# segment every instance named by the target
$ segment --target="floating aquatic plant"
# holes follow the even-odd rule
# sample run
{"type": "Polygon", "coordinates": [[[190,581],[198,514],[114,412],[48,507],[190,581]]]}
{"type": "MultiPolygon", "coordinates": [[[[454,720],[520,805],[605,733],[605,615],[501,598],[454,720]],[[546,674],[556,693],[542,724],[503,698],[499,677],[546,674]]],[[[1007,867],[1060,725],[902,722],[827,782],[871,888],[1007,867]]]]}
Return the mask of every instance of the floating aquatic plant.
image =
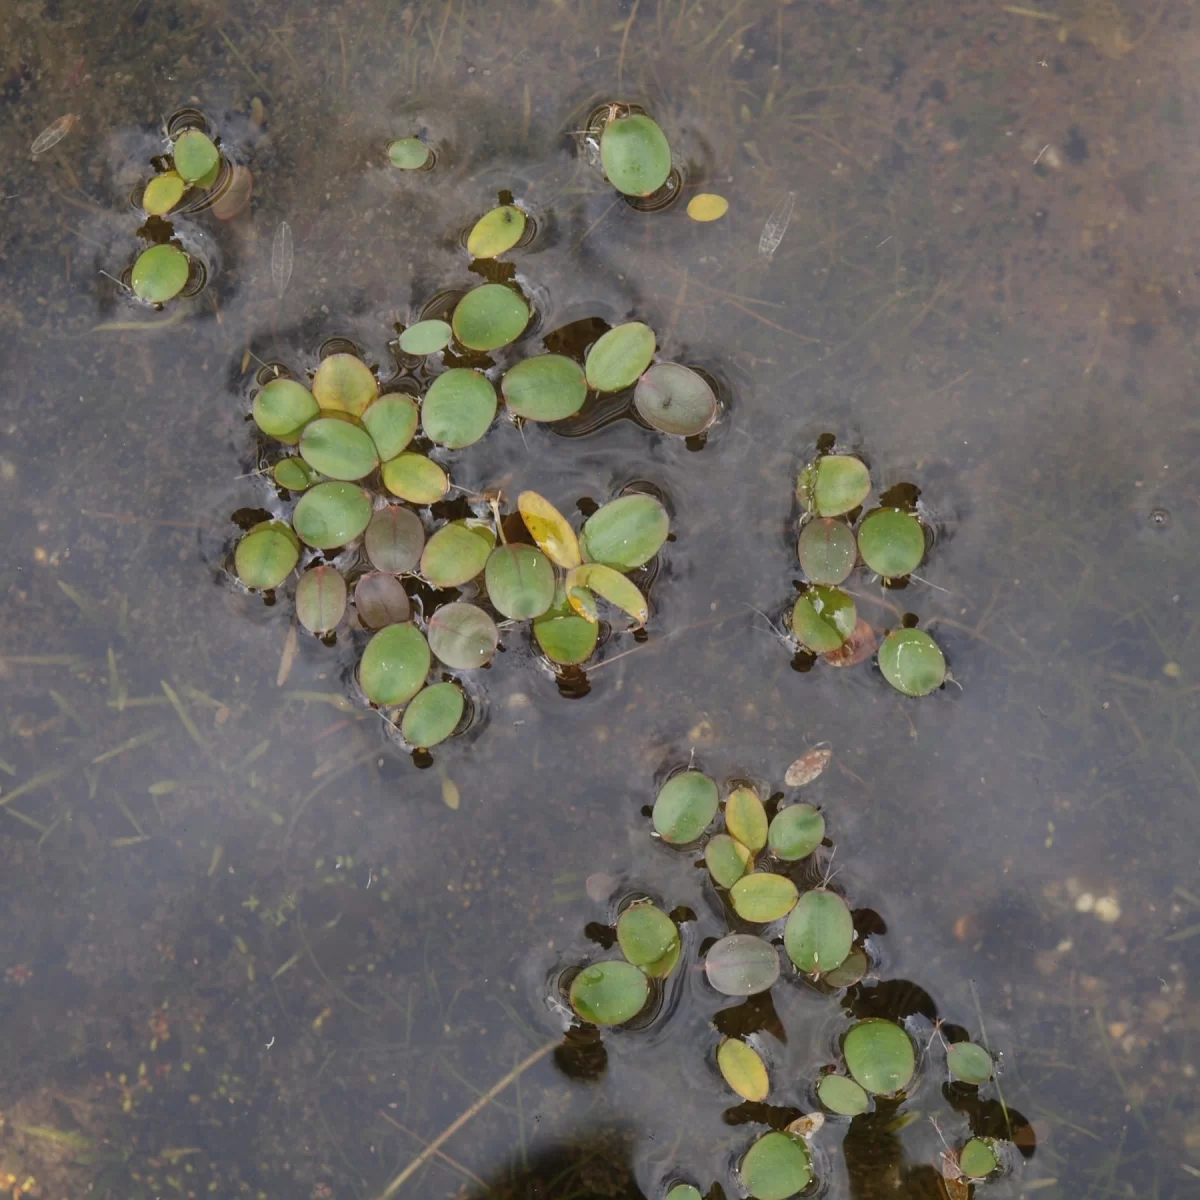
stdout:
{"type": "Polygon", "coordinates": [[[646,114],[632,113],[624,116],[615,116],[606,122],[600,140],[601,159],[605,174],[616,189],[627,196],[644,197],[652,195],[667,181],[671,168],[671,153],[669,143],[661,128],[646,114]]]}

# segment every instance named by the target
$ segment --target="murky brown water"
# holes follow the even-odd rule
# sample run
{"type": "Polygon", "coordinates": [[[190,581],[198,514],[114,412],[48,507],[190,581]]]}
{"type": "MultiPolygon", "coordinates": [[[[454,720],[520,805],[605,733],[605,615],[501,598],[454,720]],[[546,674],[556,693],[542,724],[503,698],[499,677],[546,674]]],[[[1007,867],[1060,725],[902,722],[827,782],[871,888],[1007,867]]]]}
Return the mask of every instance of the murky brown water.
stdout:
{"type": "MultiPolygon", "coordinates": [[[[484,1092],[564,1029],[545,980],[592,948],[584,927],[608,918],[583,885],[597,871],[695,912],[691,947],[726,927],[690,862],[651,842],[643,812],[663,771],[690,757],[720,779],[748,776],[776,788],[792,758],[827,740],[835,763],[808,791],[827,810],[847,891],[882,918],[880,976],[913,983],[942,1015],[1003,1050],[1003,1100],[1034,1123],[1037,1153],[977,1195],[1186,1197],[1200,1178],[1193,978],[1200,935],[1195,614],[1197,242],[1194,62],[1200,42],[1190,5],[1074,4],[1061,15],[976,3],[437,3],[16,5],[0,13],[0,191],[4,406],[0,427],[2,582],[0,1183],[38,1196],[374,1196],[484,1092]],[[575,440],[503,424],[455,463],[455,482],[600,501],[634,478],[660,486],[675,514],[649,639],[592,671],[587,696],[567,701],[517,636],[486,674],[486,719],[419,772],[344,695],[353,653],[307,640],[278,687],[291,613],[234,593],[220,571],[234,512],[262,495],[245,407],[259,358],[309,367],[327,337],[352,338],[372,364],[437,291],[474,283],[458,236],[506,188],[536,215],[539,237],[513,260],[547,332],[583,318],[647,320],[666,355],[703,365],[728,384],[731,411],[700,452],[622,421],[575,440]],[[939,533],[921,580],[900,593],[863,587],[859,607],[881,629],[910,609],[944,644],[956,684],[918,703],[894,695],[872,667],[800,673],[752,606],[777,619],[792,591],[794,471],[827,431],[863,450],[878,481],[918,483],[939,533]],[[161,121],[184,105],[204,111],[255,176],[253,205],[233,222],[195,221],[210,280],[198,298],[159,314],[132,309],[111,280],[129,265],[141,219],[129,202],[162,147],[161,121]],[[653,111],[685,166],[685,192],[718,191],[731,208],[716,224],[630,210],[581,162],[569,132],[613,96],[653,111]],[[432,173],[402,176],[385,165],[383,144],[422,123],[449,147],[432,173]],[[282,220],[294,234],[294,272],[281,301],[271,280],[271,243],[282,220]],[[769,262],[757,249],[764,224],[790,190],[795,213],[769,262]],[[31,161],[37,133],[68,112],[80,118],[58,147],[31,161]]],[[[730,1165],[763,1124],[729,1124],[729,1098],[708,1063],[716,1002],[692,971],[671,1011],[643,1032],[605,1035],[606,1064],[543,1056],[451,1137],[401,1196],[659,1197],[673,1171],[731,1189],[730,1165]]],[[[825,1128],[817,1146],[824,1195],[935,1196],[938,1140],[966,1130],[930,1081],[908,1102],[909,1124],[825,1128]]],[[[778,1105],[800,1105],[839,1017],[830,1002],[793,987],[776,996],[778,1105]]]]}

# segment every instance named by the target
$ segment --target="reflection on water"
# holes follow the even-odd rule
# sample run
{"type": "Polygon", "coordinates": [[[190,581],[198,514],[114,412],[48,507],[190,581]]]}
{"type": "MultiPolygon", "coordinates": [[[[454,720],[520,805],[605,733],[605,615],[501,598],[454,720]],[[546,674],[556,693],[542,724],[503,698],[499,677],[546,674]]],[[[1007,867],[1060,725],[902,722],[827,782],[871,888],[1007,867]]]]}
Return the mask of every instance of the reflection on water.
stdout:
{"type": "MultiPolygon", "coordinates": [[[[41,1195],[378,1195],[466,1112],[397,1194],[653,1198],[677,1167],[731,1188],[730,1165],[763,1123],[730,1124],[702,1050],[718,1035],[697,995],[683,995],[668,1038],[620,1033],[564,1038],[543,984],[596,915],[585,881],[600,871],[706,914],[697,870],[644,837],[654,773],[697,752],[719,779],[769,775],[826,740],[835,761],[811,787],[887,930],[879,977],[915,981],[932,1010],[973,1027],[974,997],[1003,1060],[1004,1102],[1031,1120],[1038,1151],[1022,1170],[975,1191],[996,1196],[1186,1196],[1200,1173],[1191,986],[1200,922],[1196,811],[1196,623],[1189,608],[1197,426],[1189,406],[1197,316],[1189,57],[1197,36],[1188,5],[1077,4],[1040,16],[1018,6],[741,3],[345,2],[311,7],[180,3],[9,8],[0,15],[5,404],[0,436],[4,528],[0,833],[4,838],[0,1183],[41,1195]],[[638,478],[670,497],[675,537],[653,590],[659,631],[589,671],[586,694],[565,700],[525,639],[509,637],[486,675],[487,721],[420,771],[385,742],[377,716],[347,703],[340,649],[289,636],[288,612],[231,592],[212,562],[232,511],[254,505],[255,445],[243,413],[259,360],[298,363],[330,337],[349,339],[372,365],[439,294],[475,284],[458,236],[507,191],[535,216],[537,237],[510,258],[543,323],[535,335],[643,318],[668,358],[706,369],[730,403],[700,451],[618,419],[570,439],[538,426],[502,426],[455,465],[456,483],[603,499],[638,478]],[[900,594],[856,584],[858,611],[882,630],[901,601],[943,645],[957,684],[917,702],[893,694],[874,669],[799,672],[750,606],[773,614],[795,576],[795,471],[823,434],[862,449],[882,485],[912,479],[940,538],[921,578],[900,594]],[[159,314],[133,310],[116,282],[133,259],[141,217],[129,205],[162,148],[161,120],[186,105],[206,113],[254,175],[251,205],[226,223],[188,214],[204,238],[205,288],[159,314]],[[634,211],[600,182],[577,144],[589,112],[616,96],[644,105],[668,131],[684,185],[731,201],[720,221],[634,211]],[[438,148],[433,172],[397,172],[383,149],[418,126],[438,148]],[[272,245],[286,221],[294,264],[286,290],[272,279],[272,245]],[[79,115],[58,144],[29,159],[36,135],[67,114],[79,115]],[[794,210],[771,255],[759,241],[790,192],[794,210]]],[[[819,1167],[829,1196],[937,1195],[940,1142],[922,1103],[855,1120],[819,1167]]],[[[754,1018],[786,1031],[786,1078],[829,1037],[823,998],[790,988],[754,1018]]]]}

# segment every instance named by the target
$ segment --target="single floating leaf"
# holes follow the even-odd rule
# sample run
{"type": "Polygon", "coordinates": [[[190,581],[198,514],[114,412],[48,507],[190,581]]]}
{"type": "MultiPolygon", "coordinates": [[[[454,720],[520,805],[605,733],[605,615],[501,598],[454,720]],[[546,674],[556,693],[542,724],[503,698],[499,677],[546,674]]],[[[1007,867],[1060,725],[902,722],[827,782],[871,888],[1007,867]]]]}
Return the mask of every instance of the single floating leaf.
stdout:
{"type": "Polygon", "coordinates": [[[827,1074],[820,1079],[817,1088],[818,1098],[827,1109],[836,1114],[853,1117],[866,1112],[870,1106],[870,1100],[865,1090],[853,1080],[845,1076],[834,1074],[827,1074]]]}
{"type": "Polygon", "coordinates": [[[640,902],[632,905],[623,912],[618,920],[616,928],[618,943],[626,959],[634,965],[648,971],[651,966],[667,958],[680,942],[679,931],[669,916],[649,902],[640,902]]]}
{"type": "Polygon", "coordinates": [[[728,890],[752,867],[754,859],[749,849],[729,834],[721,833],[710,839],[705,848],[705,862],[714,881],[719,886],[728,890]]]}
{"type": "Polygon", "coordinates": [[[557,566],[568,571],[580,565],[581,557],[576,535],[564,516],[547,500],[536,492],[527,490],[518,495],[518,509],[526,528],[544,554],[557,566]]]}
{"type": "Polygon", "coordinates": [[[573,609],[587,620],[593,621],[597,619],[593,598],[589,611],[589,602],[584,594],[596,593],[611,604],[621,609],[634,619],[639,626],[644,625],[649,616],[647,602],[639,589],[622,574],[608,566],[598,563],[588,563],[576,567],[568,573],[565,583],[568,599],[573,609]]]}
{"type": "Polygon", "coordinates": [[[663,130],[649,117],[642,113],[611,119],[605,124],[600,140],[601,160],[605,175],[618,191],[628,196],[643,197],[653,194],[667,181],[671,168],[671,151],[663,130]]]}
{"type": "Polygon", "coordinates": [[[314,419],[305,426],[299,442],[300,454],[310,466],[321,474],[332,479],[348,481],[358,480],[371,473],[379,464],[374,442],[365,430],[340,419],[327,417],[314,419]]]}
{"type": "Polygon", "coordinates": [[[502,205],[491,210],[478,220],[468,235],[467,250],[473,259],[492,259],[513,248],[524,237],[527,221],[526,214],[514,205],[502,205]]]}
{"type": "Polygon", "coordinates": [[[425,168],[432,156],[430,149],[416,135],[394,140],[387,145],[387,152],[389,160],[394,167],[406,170],[419,170],[425,168]]]}
{"type": "Polygon", "coordinates": [[[869,1018],[855,1024],[846,1035],[843,1044],[843,1051],[848,1069],[855,1080],[868,1092],[877,1095],[889,1096],[905,1088],[911,1080],[915,1070],[915,1054],[911,1039],[901,1027],[890,1021],[880,1018],[869,1018]]]}
{"type": "Polygon", "coordinates": [[[279,487],[296,492],[301,492],[319,481],[320,477],[299,457],[286,457],[276,463],[272,472],[273,478],[279,487]]]}
{"type": "Polygon", "coordinates": [[[422,428],[428,438],[453,450],[474,444],[486,433],[496,413],[497,399],[493,383],[478,371],[466,368],[454,368],[437,377],[429,389],[421,405],[422,428]]]}
{"type": "Polygon", "coordinates": [[[654,428],[664,433],[686,437],[696,436],[710,427],[716,418],[718,409],[716,396],[707,381],[695,371],[676,363],[663,362],[652,365],[637,381],[634,394],[634,404],[641,417],[654,428]]]}
{"type": "Polygon", "coordinates": [[[277,299],[282,299],[290,282],[293,269],[293,241],[290,226],[286,221],[281,221],[273,238],[271,260],[271,270],[272,282],[277,299]]]}
{"type": "Polygon", "coordinates": [[[961,1082],[978,1086],[987,1082],[992,1077],[993,1065],[991,1057],[983,1047],[970,1042],[960,1042],[950,1046],[947,1053],[947,1064],[952,1077],[961,1082]]]}
{"type": "Polygon", "coordinates": [[[689,202],[687,208],[687,215],[695,221],[703,223],[714,221],[719,219],[727,213],[729,206],[728,200],[724,197],[717,194],[707,193],[698,193],[689,202]]]}
{"type": "Polygon", "coordinates": [[[922,525],[913,514],[897,508],[876,509],[864,518],[858,529],[858,548],[866,566],[880,576],[890,579],[907,576],[917,569],[925,554],[925,537],[922,525]]]}
{"type": "Polygon", "coordinates": [[[588,352],[585,363],[586,380],[589,386],[601,393],[620,391],[633,385],[646,370],[654,353],[656,341],[653,331],[642,322],[630,322],[617,326],[603,334],[588,352]]]}
{"type": "Polygon", "coordinates": [[[599,562],[625,574],[636,569],[652,559],[666,541],[669,531],[669,516],[657,498],[642,494],[630,494],[616,499],[604,505],[587,519],[580,534],[580,549],[586,561],[599,562]]]}
{"type": "Polygon", "coordinates": [[[402,705],[412,699],[423,687],[431,664],[431,657],[427,641],[414,624],[406,622],[387,626],[373,636],[364,651],[359,668],[359,678],[364,693],[371,702],[380,706],[402,705]]]}
{"type": "Polygon", "coordinates": [[[315,397],[302,385],[294,380],[286,378],[277,378],[267,383],[259,392],[253,401],[253,418],[259,429],[268,436],[283,439],[294,439],[309,421],[319,415],[319,405],[315,397]]]}
{"type": "Polygon", "coordinates": [[[840,585],[850,574],[857,559],[858,550],[853,531],[843,522],[829,517],[817,517],[805,523],[799,535],[797,551],[800,564],[809,581],[814,584],[840,585]]]}
{"type": "Polygon", "coordinates": [[[361,419],[364,427],[374,442],[379,459],[386,462],[398,456],[406,449],[415,433],[419,419],[417,406],[410,397],[394,393],[382,396],[370,403],[363,412],[361,419]]]}
{"type": "Polygon", "coordinates": [[[754,1200],[787,1200],[807,1187],[812,1178],[810,1153],[803,1139],[782,1132],[771,1131],[755,1142],[742,1161],[740,1171],[742,1180],[754,1200]]]}
{"type": "Polygon", "coordinates": [[[697,1188],[690,1184],[675,1184],[667,1194],[666,1200],[703,1200],[701,1194],[697,1188]]]}
{"type": "Polygon", "coordinates": [[[784,929],[784,945],[789,958],[800,971],[816,975],[835,969],[846,959],[852,947],[854,932],[852,915],[844,900],[835,893],[822,888],[805,893],[793,909],[784,929]]]}
{"type": "Polygon", "coordinates": [[[964,1146],[959,1157],[959,1166],[964,1176],[971,1179],[983,1179],[993,1173],[998,1165],[998,1157],[989,1141],[981,1138],[972,1138],[964,1146]]]}
{"type": "Polygon", "coordinates": [[[356,539],[366,530],[372,515],[372,499],[369,493],[352,483],[341,481],[330,481],[316,485],[303,495],[293,512],[293,522],[296,532],[303,541],[318,549],[330,549],[342,546],[356,539]]]}
{"type": "Polygon", "coordinates": [[[187,255],[173,245],[164,244],[154,246],[142,252],[134,263],[131,278],[133,292],[141,299],[151,303],[162,304],[179,294],[187,283],[190,271],[190,265],[187,255]]]}
{"type": "Polygon", "coordinates": [[[856,946],[839,966],[823,975],[823,982],[831,988],[846,988],[854,986],[864,978],[869,968],[869,961],[864,950],[856,946]]]}
{"type": "Polygon", "coordinates": [[[756,923],[768,923],[784,917],[796,906],[798,895],[795,884],[784,876],[766,872],[757,872],[740,878],[730,889],[730,899],[735,911],[744,920],[756,923]]]}
{"type": "Polygon", "coordinates": [[[428,749],[449,738],[460,723],[465,707],[465,699],[462,689],[454,682],[441,682],[422,689],[405,709],[401,724],[401,734],[408,743],[417,748],[428,749]]]}
{"type": "Polygon", "coordinates": [[[857,621],[857,612],[853,601],[847,593],[838,588],[814,584],[797,598],[792,613],[792,631],[804,647],[819,655],[840,649],[853,632],[857,621]]]}
{"type": "Polygon", "coordinates": [[[718,793],[716,783],[702,772],[688,769],[675,775],[664,784],[656,797],[652,817],[655,830],[664,841],[677,845],[685,845],[696,840],[711,822],[718,809],[718,793]]]}
{"type": "Polygon", "coordinates": [[[832,749],[825,747],[818,747],[797,758],[787,769],[784,780],[786,786],[796,788],[806,785],[816,780],[825,770],[832,758],[832,749]]]}
{"type": "Polygon", "coordinates": [[[482,352],[489,352],[515,341],[529,324],[530,310],[524,299],[515,289],[503,284],[488,283],[475,288],[465,295],[454,310],[452,321],[454,334],[465,347],[482,352]]]}
{"type": "Polygon", "coordinates": [[[572,982],[569,995],[571,1006],[581,1019],[599,1026],[622,1025],[638,1014],[645,1005],[649,992],[649,985],[645,974],[629,962],[618,960],[609,960],[587,966],[577,974],[572,982]]]}
{"type": "Polygon", "coordinates": [[[735,1038],[725,1038],[717,1049],[717,1065],[725,1081],[734,1092],[745,1100],[754,1103],[765,1101],[770,1091],[769,1075],[766,1066],[761,1057],[751,1046],[735,1038]]]}
{"type": "Polygon", "coordinates": [[[879,648],[878,659],[880,670],[889,684],[905,695],[916,697],[927,695],[941,686],[946,678],[945,660],[941,650],[928,634],[915,628],[902,628],[893,631],[886,636],[879,648]]]}
{"type": "Polygon", "coordinates": [[[340,573],[333,566],[319,565],[307,569],[298,581],[295,598],[297,619],[309,632],[319,635],[332,631],[340,621],[345,612],[347,604],[347,586],[340,573]]]}
{"type": "Polygon", "coordinates": [[[851,635],[840,649],[823,655],[824,661],[832,667],[841,668],[851,667],[867,660],[875,653],[877,643],[874,631],[868,623],[860,616],[851,635]]]}
{"type": "Polygon", "coordinates": [[[822,841],[825,835],[825,820],[813,806],[806,804],[793,804],[778,810],[769,827],[768,844],[772,854],[783,861],[797,861],[810,855],[822,841]]]}
{"type": "Polygon", "coordinates": [[[495,543],[495,535],[491,527],[482,522],[466,519],[451,522],[436,531],[426,544],[420,560],[421,575],[433,586],[439,588],[457,588],[475,578],[484,570],[495,543]]]}
{"type": "Polygon", "coordinates": [[[400,574],[412,571],[419,561],[425,542],[425,531],[420,519],[410,510],[398,505],[389,504],[374,512],[365,533],[364,546],[371,564],[379,571],[400,574]]]}
{"type": "Polygon", "coordinates": [[[801,503],[818,516],[833,517],[850,511],[861,505],[870,492],[870,478],[868,468],[861,460],[852,455],[824,455],[805,468],[798,477],[797,496],[801,503]]]}
{"type": "Polygon", "coordinates": [[[550,608],[555,592],[555,579],[553,567],[547,557],[534,547],[518,543],[496,547],[487,560],[484,577],[489,598],[498,611],[510,619],[520,620],[539,616],[550,608]]]}
{"type": "Polygon", "coordinates": [[[721,939],[710,948],[705,958],[706,975],[711,986],[721,994],[733,996],[746,996],[758,994],[769,990],[779,977],[780,969],[778,954],[774,946],[762,939],[749,934],[734,934],[721,939]]]}
{"type": "Polygon", "coordinates": [[[360,622],[367,630],[378,630],[390,625],[408,621],[411,617],[411,603],[402,583],[394,575],[382,572],[371,572],[360,577],[355,586],[354,598],[355,608],[360,622]]]}
{"type": "Polygon", "coordinates": [[[382,482],[390,493],[413,504],[428,505],[435,503],[445,495],[449,487],[449,479],[439,465],[422,455],[406,451],[383,463],[381,471],[382,482]]]}
{"type": "Polygon", "coordinates": [[[555,598],[550,609],[533,621],[533,633],[538,646],[550,661],[558,665],[571,666],[581,664],[592,656],[598,640],[599,626],[575,614],[567,601],[564,590],[560,584],[556,589],[555,598]]]}
{"type": "Polygon", "coordinates": [[[202,180],[219,166],[220,154],[214,142],[200,130],[190,129],[182,133],[176,140],[173,147],[173,157],[175,170],[183,180],[189,183],[196,183],[202,180]]]}
{"type": "Polygon", "coordinates": [[[254,526],[239,542],[235,552],[235,569],[239,578],[249,588],[263,590],[275,589],[286,579],[298,562],[300,550],[298,539],[292,529],[283,521],[267,521],[254,526]]]}
{"type": "Polygon", "coordinates": [[[544,354],[523,360],[508,370],[501,380],[501,390],[507,405],[514,414],[526,420],[549,422],[562,420],[577,413],[586,401],[588,385],[583,371],[575,361],[562,355],[544,354]]]}
{"type": "Polygon", "coordinates": [[[436,319],[421,320],[402,332],[399,339],[399,346],[402,352],[415,356],[424,357],[442,350],[449,344],[453,336],[453,330],[449,323],[436,319]]]}
{"type": "Polygon", "coordinates": [[[378,397],[378,383],[370,369],[361,359],[350,353],[334,353],[322,360],[313,379],[312,391],[322,410],[346,412],[361,419],[368,406],[378,397]]]}
{"type": "Polygon", "coordinates": [[[480,608],[466,602],[454,602],[438,608],[429,619],[427,636],[432,653],[442,662],[453,669],[464,670],[483,667],[490,661],[499,644],[499,633],[493,619],[480,608]]]}
{"type": "Polygon", "coordinates": [[[757,853],[767,844],[768,822],[765,810],[757,793],[753,788],[743,786],[733,790],[727,799],[725,810],[725,823],[727,831],[750,851],[757,853]]]}
{"type": "Polygon", "coordinates": [[[184,181],[177,171],[171,170],[156,176],[149,181],[143,193],[142,206],[148,216],[161,216],[171,211],[182,197],[186,188],[184,181]]]}

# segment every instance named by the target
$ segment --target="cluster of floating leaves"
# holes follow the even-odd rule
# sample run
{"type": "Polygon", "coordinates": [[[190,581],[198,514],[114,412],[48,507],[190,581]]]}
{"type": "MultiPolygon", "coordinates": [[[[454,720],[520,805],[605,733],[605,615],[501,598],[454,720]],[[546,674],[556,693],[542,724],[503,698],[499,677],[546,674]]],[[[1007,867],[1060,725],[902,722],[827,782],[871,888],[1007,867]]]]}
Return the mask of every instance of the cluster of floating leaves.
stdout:
{"type": "MultiPolygon", "coordinates": [[[[823,811],[817,806],[779,792],[764,802],[754,783],[733,780],[723,791],[713,778],[691,765],[672,774],[658,791],[650,814],[655,835],[667,846],[696,856],[707,872],[733,931],[700,947],[705,978],[717,996],[745,998],[768,992],[782,980],[804,985],[851,1008],[851,997],[873,970],[875,950],[855,927],[855,912],[828,870],[834,854],[823,811]]],[[[993,1080],[996,1064],[991,1052],[957,1027],[948,1039],[939,1020],[923,1047],[912,1020],[869,1016],[852,1020],[839,1037],[835,1062],[815,1064],[796,1082],[773,1078],[770,1057],[759,1035],[724,1036],[716,1046],[714,1066],[726,1086],[769,1124],[789,1107],[762,1112],[772,1096],[781,1097],[798,1081],[818,1109],[758,1136],[739,1159],[735,1192],[763,1200],[784,1200],[805,1190],[815,1178],[813,1143],[825,1127],[835,1128],[884,1107],[890,1112],[911,1096],[924,1071],[975,1096],[993,1080]]],[[[686,958],[682,925],[695,917],[684,907],[669,914],[638,892],[620,905],[614,933],[619,956],[596,959],[563,976],[568,1002],[578,1020],[591,1026],[640,1028],[638,1022],[686,958]]],[[[1008,1141],[972,1133],[959,1148],[947,1148],[937,1164],[950,1197],[964,1200],[968,1185],[1001,1173],[1011,1158],[1008,1141]]],[[[828,749],[811,751],[789,768],[788,786],[810,784],[832,760],[828,749]]],[[[698,1200],[697,1183],[677,1176],[666,1185],[665,1200],[698,1200]]]]}
{"type": "Polygon", "coordinates": [[[174,236],[173,225],[165,218],[177,214],[189,214],[208,208],[219,220],[229,220],[241,213],[250,202],[254,180],[249,168],[229,162],[201,113],[186,109],[167,122],[167,151],[154,160],[156,171],[141,190],[140,207],[148,219],[141,232],[154,243],[138,255],[129,273],[128,286],[138,298],[150,304],[163,305],[204,280],[203,266],[192,259],[174,236]]]}
{"type": "Polygon", "coordinates": [[[875,632],[859,614],[851,592],[843,587],[859,563],[890,587],[902,586],[922,564],[931,540],[915,502],[916,489],[902,484],[881,496],[876,507],[863,511],[873,486],[868,465],[854,453],[830,452],[818,454],[798,475],[796,496],[803,509],[796,552],[806,580],[788,618],[794,640],[810,661],[819,658],[834,666],[852,666],[876,654],[880,671],[889,684],[907,696],[921,697],[941,687],[948,676],[944,654],[927,632],[907,625],[890,631],[877,646],[875,632]]]}

